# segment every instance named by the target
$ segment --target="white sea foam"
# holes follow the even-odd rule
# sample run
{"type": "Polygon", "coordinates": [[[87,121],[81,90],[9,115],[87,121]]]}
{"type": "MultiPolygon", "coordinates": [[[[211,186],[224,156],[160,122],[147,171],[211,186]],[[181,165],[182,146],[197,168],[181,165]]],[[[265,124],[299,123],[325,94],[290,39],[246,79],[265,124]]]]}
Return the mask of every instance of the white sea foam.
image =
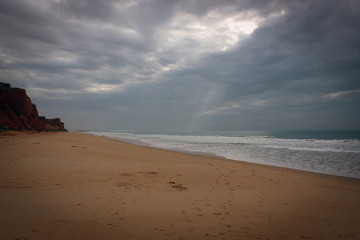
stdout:
{"type": "Polygon", "coordinates": [[[181,135],[147,134],[115,133],[105,132],[93,132],[90,134],[106,136],[141,145],[149,145],[155,147],[180,151],[211,154],[231,159],[284,167],[341,176],[360,178],[360,141],[357,139],[339,140],[333,139],[329,140],[317,139],[291,139],[277,138],[270,135],[240,136],[200,135],[181,135]]]}

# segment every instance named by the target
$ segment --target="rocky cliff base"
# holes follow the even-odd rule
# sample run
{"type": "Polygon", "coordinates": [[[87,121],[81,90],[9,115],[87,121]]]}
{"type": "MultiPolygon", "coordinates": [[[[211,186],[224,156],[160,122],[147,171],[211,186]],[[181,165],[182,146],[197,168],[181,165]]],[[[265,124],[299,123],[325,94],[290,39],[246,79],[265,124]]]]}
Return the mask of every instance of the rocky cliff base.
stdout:
{"type": "Polygon", "coordinates": [[[9,130],[24,130],[47,131],[66,131],[64,124],[59,118],[47,119],[43,116],[39,116],[37,110],[36,105],[32,103],[30,99],[27,95],[25,89],[17,88],[12,88],[10,84],[0,82],[0,131],[9,130]]]}

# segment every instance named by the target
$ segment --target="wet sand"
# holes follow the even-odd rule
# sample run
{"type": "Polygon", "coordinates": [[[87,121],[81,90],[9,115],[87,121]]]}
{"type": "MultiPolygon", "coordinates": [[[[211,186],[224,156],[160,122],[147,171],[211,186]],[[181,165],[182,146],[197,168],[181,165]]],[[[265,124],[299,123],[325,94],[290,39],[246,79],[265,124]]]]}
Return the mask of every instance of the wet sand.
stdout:
{"type": "Polygon", "coordinates": [[[0,138],[0,229],[1,239],[73,239],[174,239],[179,240],[194,239],[360,239],[360,180],[322,175],[287,169],[228,160],[221,158],[188,154],[134,145],[107,138],[78,133],[46,133],[36,134],[14,133],[1,133],[0,138]]]}

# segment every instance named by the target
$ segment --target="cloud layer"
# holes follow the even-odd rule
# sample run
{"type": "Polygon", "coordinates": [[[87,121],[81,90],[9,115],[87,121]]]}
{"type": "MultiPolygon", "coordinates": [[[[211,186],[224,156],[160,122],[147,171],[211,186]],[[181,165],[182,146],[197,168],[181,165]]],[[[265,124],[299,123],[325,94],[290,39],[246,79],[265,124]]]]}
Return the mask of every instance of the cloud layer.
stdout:
{"type": "Polygon", "coordinates": [[[226,1],[204,0],[169,1],[95,0],[17,0],[0,2],[0,80],[26,89],[43,114],[62,117],[70,129],[134,131],[183,130],[312,129],[360,129],[360,13],[360,4],[357,0],[297,1],[274,0],[270,1],[230,0],[226,1]]]}

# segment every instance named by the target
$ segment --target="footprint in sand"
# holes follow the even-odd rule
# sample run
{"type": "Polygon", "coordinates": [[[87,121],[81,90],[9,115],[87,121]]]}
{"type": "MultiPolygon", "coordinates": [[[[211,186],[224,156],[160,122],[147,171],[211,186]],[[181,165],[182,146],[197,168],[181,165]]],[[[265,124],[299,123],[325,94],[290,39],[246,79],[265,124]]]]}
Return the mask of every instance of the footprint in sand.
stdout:
{"type": "Polygon", "coordinates": [[[134,176],[132,174],[128,173],[123,173],[119,174],[120,176],[125,177],[129,177],[134,176]]]}
{"type": "Polygon", "coordinates": [[[142,172],[145,174],[156,175],[160,174],[157,172],[152,171],[148,172],[142,172]]]}
{"type": "Polygon", "coordinates": [[[174,190],[182,191],[187,190],[187,187],[185,187],[181,184],[178,184],[173,181],[169,181],[168,184],[170,184],[172,188],[176,189],[174,190]]]}
{"type": "Polygon", "coordinates": [[[73,148],[78,148],[87,149],[87,147],[80,146],[74,145],[70,146],[73,148]]]}

